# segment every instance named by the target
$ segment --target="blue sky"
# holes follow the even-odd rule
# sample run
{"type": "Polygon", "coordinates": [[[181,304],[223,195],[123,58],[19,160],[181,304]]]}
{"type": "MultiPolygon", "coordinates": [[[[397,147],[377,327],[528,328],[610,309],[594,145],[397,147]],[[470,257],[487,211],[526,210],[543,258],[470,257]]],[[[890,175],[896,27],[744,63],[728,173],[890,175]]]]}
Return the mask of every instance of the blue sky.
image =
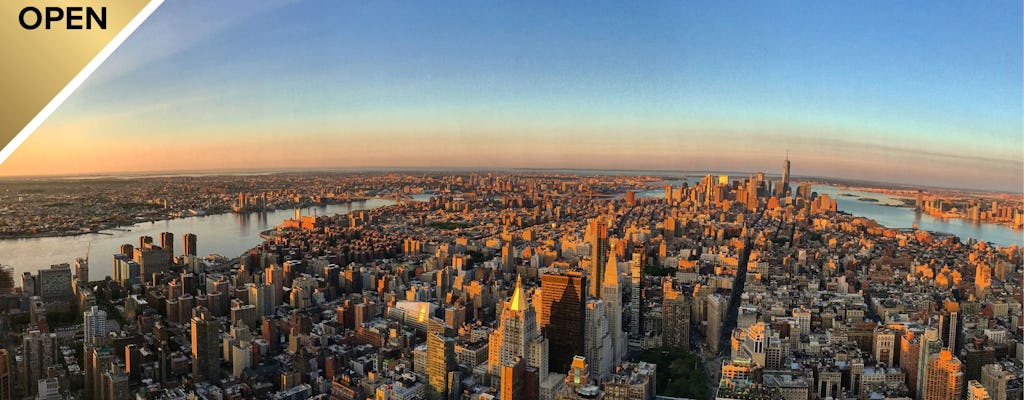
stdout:
{"type": "Polygon", "coordinates": [[[255,2],[168,0],[0,169],[2,174],[237,168],[391,166],[466,166],[762,170],[774,174],[789,148],[795,175],[821,175],[934,185],[1021,191],[1024,174],[1024,123],[1022,97],[1022,10],[1020,1],[964,2],[583,2],[378,2],[322,1],[255,2]],[[131,149],[164,142],[140,158],[131,149]],[[69,146],[77,138],[89,146],[69,146]],[[70,162],[62,151],[79,155],[70,162]]]}

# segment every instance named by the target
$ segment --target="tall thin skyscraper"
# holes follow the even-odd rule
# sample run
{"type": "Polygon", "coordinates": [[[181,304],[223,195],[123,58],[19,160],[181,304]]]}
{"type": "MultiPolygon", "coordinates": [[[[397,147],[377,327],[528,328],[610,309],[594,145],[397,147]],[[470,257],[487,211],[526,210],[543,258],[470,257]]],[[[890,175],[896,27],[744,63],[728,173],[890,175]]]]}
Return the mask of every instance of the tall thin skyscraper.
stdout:
{"type": "Polygon", "coordinates": [[[590,271],[588,278],[590,280],[589,293],[589,297],[594,298],[600,297],[600,291],[601,281],[604,275],[605,264],[607,261],[607,255],[609,250],[608,229],[607,221],[602,215],[597,218],[590,220],[587,231],[591,246],[590,271]]]}
{"type": "Polygon", "coordinates": [[[630,307],[630,342],[636,341],[634,345],[638,344],[641,338],[644,333],[642,317],[642,305],[643,301],[642,294],[642,279],[643,267],[642,263],[643,255],[639,252],[634,252],[630,265],[631,298],[630,307]]]}
{"type": "Polygon", "coordinates": [[[782,178],[781,193],[784,194],[788,191],[789,187],[790,175],[790,170],[791,164],[788,158],[788,151],[785,159],[783,165],[782,178]]]}
{"type": "Polygon", "coordinates": [[[622,326],[622,305],[620,284],[617,266],[617,260],[613,252],[609,260],[606,268],[602,286],[602,299],[605,304],[605,310],[607,314],[609,329],[612,345],[612,364],[616,366],[621,362],[626,353],[626,343],[622,326]]]}

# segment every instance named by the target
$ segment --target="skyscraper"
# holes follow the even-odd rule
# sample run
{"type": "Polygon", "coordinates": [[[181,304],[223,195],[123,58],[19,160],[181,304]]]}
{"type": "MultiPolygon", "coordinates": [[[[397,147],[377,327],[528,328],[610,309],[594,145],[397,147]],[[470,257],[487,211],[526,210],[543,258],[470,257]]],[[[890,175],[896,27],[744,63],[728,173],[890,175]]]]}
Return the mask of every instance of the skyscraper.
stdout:
{"type": "Polygon", "coordinates": [[[500,377],[500,399],[507,400],[536,400],[538,397],[537,377],[530,372],[531,368],[527,367],[525,361],[519,357],[511,364],[502,366],[500,377]]]}
{"type": "Polygon", "coordinates": [[[193,358],[193,378],[211,381],[219,380],[221,352],[220,346],[219,323],[209,312],[205,307],[196,307],[193,311],[193,316],[191,320],[191,350],[193,358]]]}
{"type": "Polygon", "coordinates": [[[105,311],[96,306],[92,306],[83,313],[84,342],[86,346],[92,345],[96,345],[96,339],[106,335],[107,333],[107,315],[105,311]]]}
{"type": "Polygon", "coordinates": [[[78,285],[87,286],[89,281],[89,266],[88,259],[80,257],[74,260],[74,276],[77,281],[78,285]]]}
{"type": "Polygon", "coordinates": [[[526,366],[535,368],[542,379],[548,373],[548,341],[541,335],[534,306],[530,304],[522,287],[521,278],[518,278],[512,295],[502,311],[498,327],[489,335],[488,369],[491,374],[500,378],[501,368],[514,364],[517,357],[525,360],[526,366]]]}
{"type": "Polygon", "coordinates": [[[790,174],[790,170],[791,164],[788,158],[788,150],[787,153],[786,158],[783,163],[782,180],[780,191],[783,196],[789,189],[790,174]]]}
{"type": "Polygon", "coordinates": [[[38,330],[33,329],[23,335],[22,346],[22,360],[19,366],[19,379],[21,386],[32,394],[37,390],[36,381],[45,378],[46,368],[52,365],[56,360],[56,335],[52,333],[44,333],[38,330]]]}
{"type": "Polygon", "coordinates": [[[449,399],[449,392],[455,382],[451,382],[449,373],[456,370],[454,329],[437,318],[432,318],[428,321],[427,340],[427,358],[426,372],[430,388],[439,399],[449,399]]]}
{"type": "Polygon", "coordinates": [[[620,283],[617,264],[617,260],[614,254],[608,259],[608,265],[605,270],[602,287],[602,299],[604,303],[604,308],[607,314],[608,323],[612,346],[612,365],[618,365],[626,354],[626,342],[623,331],[622,322],[622,305],[620,283]]]}
{"type": "Polygon", "coordinates": [[[673,288],[671,278],[663,278],[663,342],[666,347],[689,348],[690,303],[687,296],[673,288]]]}
{"type": "Polygon", "coordinates": [[[926,372],[926,377],[923,400],[960,400],[964,382],[964,375],[961,369],[961,363],[959,359],[955,357],[949,349],[944,349],[936,355],[930,356],[928,362],[926,372]]]}
{"type": "Polygon", "coordinates": [[[549,272],[542,275],[542,300],[539,324],[545,337],[549,340],[551,370],[558,371],[566,371],[574,356],[584,353],[582,337],[584,332],[584,301],[588,281],[581,270],[568,270],[563,272],[549,272]]]}
{"type": "Polygon", "coordinates": [[[630,264],[631,299],[630,306],[630,343],[632,347],[638,348],[644,332],[642,317],[642,310],[643,300],[642,292],[643,254],[640,252],[634,252],[630,264]]]}
{"type": "Polygon", "coordinates": [[[608,232],[608,227],[606,219],[602,216],[590,220],[587,230],[587,235],[590,241],[591,248],[590,267],[590,272],[588,278],[590,282],[589,296],[593,298],[600,297],[600,290],[601,280],[604,275],[605,266],[609,249],[608,232]]]}
{"type": "Polygon", "coordinates": [[[13,384],[11,370],[11,360],[9,352],[5,349],[0,349],[0,400],[9,400],[13,399],[13,384]]]}
{"type": "Polygon", "coordinates": [[[160,247],[167,251],[168,262],[171,262],[175,254],[174,251],[174,234],[170,232],[162,232],[160,235],[160,247]]]}
{"type": "Polygon", "coordinates": [[[594,376],[599,379],[608,375],[614,368],[613,362],[614,358],[612,353],[613,347],[609,329],[609,322],[604,302],[600,299],[589,299],[586,303],[585,317],[584,352],[585,357],[592,362],[594,376]]]}
{"type": "Polygon", "coordinates": [[[183,238],[184,250],[184,255],[191,256],[197,256],[197,235],[190,233],[186,233],[183,238]]]}
{"type": "Polygon", "coordinates": [[[727,299],[717,294],[713,294],[707,298],[707,319],[706,338],[708,346],[712,352],[717,352],[720,344],[722,321],[727,299]]]}

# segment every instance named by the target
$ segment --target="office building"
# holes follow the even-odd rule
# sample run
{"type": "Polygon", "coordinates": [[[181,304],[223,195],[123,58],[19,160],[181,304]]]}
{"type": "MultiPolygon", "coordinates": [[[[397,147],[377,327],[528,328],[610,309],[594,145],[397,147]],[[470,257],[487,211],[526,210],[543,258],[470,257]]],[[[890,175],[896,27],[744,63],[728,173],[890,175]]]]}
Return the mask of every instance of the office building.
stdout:
{"type": "Polygon", "coordinates": [[[191,349],[193,361],[193,378],[216,382],[220,377],[221,345],[219,323],[209,312],[205,307],[196,307],[193,311],[193,316],[191,320],[191,349]]]}
{"type": "Polygon", "coordinates": [[[539,324],[544,335],[549,342],[549,353],[550,367],[552,371],[563,371],[567,370],[574,356],[584,353],[582,337],[584,333],[585,317],[585,299],[588,281],[581,270],[567,270],[560,272],[550,271],[542,275],[542,300],[539,324]]]}
{"type": "Polygon", "coordinates": [[[960,400],[963,392],[964,379],[964,374],[962,370],[962,365],[959,359],[953,355],[949,349],[943,349],[936,355],[929,356],[925,374],[926,375],[923,400],[960,400]]]}
{"type": "Polygon", "coordinates": [[[520,358],[525,360],[526,367],[531,367],[537,370],[538,378],[545,377],[549,369],[549,341],[542,336],[538,323],[534,306],[528,301],[527,296],[522,286],[521,278],[517,278],[516,285],[510,298],[505,304],[498,327],[489,335],[488,353],[488,368],[491,375],[500,376],[500,368],[514,364],[516,359],[520,358]]]}
{"type": "Polygon", "coordinates": [[[605,216],[600,216],[589,221],[586,234],[589,240],[591,248],[590,263],[590,269],[587,277],[590,283],[589,290],[589,297],[595,298],[600,297],[600,286],[607,260],[609,249],[608,224],[605,216]]]}
{"type": "Polygon", "coordinates": [[[190,233],[186,233],[183,237],[183,244],[184,250],[183,254],[187,256],[197,256],[197,235],[190,233]]]}

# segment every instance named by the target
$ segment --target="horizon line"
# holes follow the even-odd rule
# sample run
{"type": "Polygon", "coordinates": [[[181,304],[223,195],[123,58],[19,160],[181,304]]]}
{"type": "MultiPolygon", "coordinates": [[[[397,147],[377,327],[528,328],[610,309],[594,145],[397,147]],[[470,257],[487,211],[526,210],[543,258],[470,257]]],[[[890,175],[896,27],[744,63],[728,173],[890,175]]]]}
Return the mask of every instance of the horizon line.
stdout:
{"type": "MultiPolygon", "coordinates": [[[[51,179],[99,179],[106,178],[129,179],[144,179],[166,177],[207,176],[205,177],[269,175],[292,173],[384,172],[505,172],[528,171],[546,172],[567,171],[590,172],[625,172],[666,173],[683,175],[698,174],[755,175],[762,172],[767,176],[777,176],[781,177],[781,173],[769,173],[762,171],[735,171],[704,169],[682,170],[642,169],[624,168],[620,169],[602,168],[512,167],[452,166],[428,167],[424,166],[363,166],[359,167],[337,167],[255,168],[152,170],[144,171],[70,173],[6,175],[0,175],[0,181],[51,179]]],[[[1004,190],[938,186],[900,182],[878,181],[854,178],[808,175],[791,175],[792,178],[799,178],[803,180],[818,180],[843,184],[858,183],[890,186],[894,188],[952,190],[986,193],[1020,195],[1024,193],[1004,190]]],[[[594,174],[598,175],[617,175],[615,174],[594,174]]]]}

